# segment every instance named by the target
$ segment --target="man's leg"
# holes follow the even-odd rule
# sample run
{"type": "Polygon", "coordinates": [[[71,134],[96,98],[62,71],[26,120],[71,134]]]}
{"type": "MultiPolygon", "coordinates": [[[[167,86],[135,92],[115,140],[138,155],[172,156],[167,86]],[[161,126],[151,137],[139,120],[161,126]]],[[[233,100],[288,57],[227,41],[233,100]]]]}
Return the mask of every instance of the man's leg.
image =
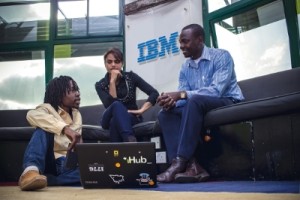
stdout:
{"type": "MultiPolygon", "coordinates": [[[[196,167],[196,173],[203,173],[206,177],[208,173],[204,173],[203,170],[197,170],[202,169],[200,166],[196,165],[195,160],[190,158],[194,156],[195,150],[197,146],[201,140],[200,133],[202,129],[203,119],[205,115],[208,111],[218,107],[227,105],[233,102],[228,99],[221,99],[213,97],[195,95],[187,101],[187,104],[183,108],[178,136],[178,143],[177,150],[175,155],[176,159],[173,160],[171,165],[165,172],[158,175],[156,179],[160,182],[173,182],[177,173],[185,172],[187,165],[189,169],[196,167]],[[192,163],[188,163],[191,159],[192,163]]],[[[174,124],[169,124],[174,127],[174,124]]]]}
{"type": "Polygon", "coordinates": [[[186,171],[182,173],[177,173],[174,178],[175,182],[183,182],[181,183],[190,182],[198,182],[207,180],[210,177],[206,170],[201,166],[199,164],[193,156],[199,143],[202,142],[200,134],[203,124],[203,119],[207,112],[218,107],[227,105],[232,104],[232,101],[226,98],[221,99],[213,97],[205,96],[201,96],[197,95],[192,97],[188,102],[183,111],[182,117],[182,121],[181,125],[180,134],[181,135],[178,149],[177,156],[188,160],[187,167],[186,171]]]}
{"type": "Polygon", "coordinates": [[[66,157],[61,157],[55,160],[56,163],[57,175],[47,174],[48,184],[50,186],[79,186],[81,185],[79,169],[80,168],[76,167],[73,169],[67,169],[65,166],[66,157]]]}
{"type": "Polygon", "coordinates": [[[232,104],[232,100],[225,98],[219,98],[207,96],[195,95],[191,98],[190,98],[183,110],[180,131],[179,145],[178,147],[177,156],[181,157],[187,160],[192,159],[198,144],[203,141],[200,136],[200,132],[202,131],[203,124],[203,120],[206,113],[213,109],[231,104],[232,104]]]}
{"type": "Polygon", "coordinates": [[[179,138],[179,133],[181,117],[182,107],[178,107],[180,108],[174,108],[168,111],[164,110],[161,110],[158,115],[159,124],[162,131],[163,136],[168,158],[169,163],[171,163],[174,158],[176,157],[177,153],[179,138]]]}
{"type": "Polygon", "coordinates": [[[19,185],[22,190],[34,190],[41,189],[47,186],[47,180],[45,176],[39,174],[45,171],[46,156],[47,159],[52,159],[53,164],[54,162],[53,146],[54,140],[54,135],[50,134],[39,128],[37,128],[34,132],[30,141],[27,147],[24,155],[23,166],[24,171],[20,177],[19,181],[19,185]],[[51,153],[52,157],[47,156],[51,153]]]}
{"type": "Polygon", "coordinates": [[[185,162],[186,161],[177,159],[176,155],[177,155],[178,144],[180,136],[179,134],[182,110],[184,108],[180,107],[176,108],[176,107],[168,111],[162,110],[161,110],[158,116],[159,123],[161,128],[165,143],[169,162],[171,165],[166,171],[158,175],[157,176],[157,181],[160,182],[172,182],[176,173],[179,173],[185,170],[185,162]]]}

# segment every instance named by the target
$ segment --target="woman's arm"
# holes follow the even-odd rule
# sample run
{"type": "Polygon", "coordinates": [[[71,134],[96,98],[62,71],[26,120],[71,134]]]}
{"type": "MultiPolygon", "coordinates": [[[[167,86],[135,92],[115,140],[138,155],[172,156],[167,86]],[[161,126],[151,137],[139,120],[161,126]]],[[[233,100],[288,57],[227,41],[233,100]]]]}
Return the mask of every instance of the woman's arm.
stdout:
{"type": "Polygon", "coordinates": [[[108,85],[106,85],[104,79],[101,80],[95,84],[95,88],[100,99],[105,108],[109,107],[116,99],[112,97],[109,93],[108,85]],[[107,91],[106,89],[105,87],[107,87],[107,91]]]}
{"type": "Polygon", "coordinates": [[[152,107],[152,104],[150,102],[146,101],[142,106],[140,109],[136,110],[128,110],[128,112],[136,115],[141,115],[147,110],[152,107]]]}
{"type": "Polygon", "coordinates": [[[157,98],[159,95],[158,91],[143,79],[139,76],[133,72],[132,73],[132,77],[136,84],[139,89],[148,95],[148,99],[146,101],[151,103],[153,105],[157,104],[156,103],[157,98]]]}

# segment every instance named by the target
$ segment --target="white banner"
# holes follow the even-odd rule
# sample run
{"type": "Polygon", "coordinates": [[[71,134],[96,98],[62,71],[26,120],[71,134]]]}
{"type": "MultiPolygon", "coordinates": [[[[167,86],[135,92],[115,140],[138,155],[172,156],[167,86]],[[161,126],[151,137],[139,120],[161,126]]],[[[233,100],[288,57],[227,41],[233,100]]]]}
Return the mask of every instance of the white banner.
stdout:
{"type": "MultiPolygon", "coordinates": [[[[133,71],[139,75],[154,87],[160,92],[176,91],[178,84],[178,74],[181,66],[185,59],[180,50],[178,39],[182,28],[187,25],[193,23],[197,23],[202,25],[202,0],[180,0],[173,2],[160,5],[131,15],[125,16],[125,33],[126,65],[126,71],[133,71]]],[[[140,99],[145,97],[144,93],[137,96],[140,99]]],[[[131,0],[131,1],[127,0],[126,3],[134,2],[131,0]]]]}

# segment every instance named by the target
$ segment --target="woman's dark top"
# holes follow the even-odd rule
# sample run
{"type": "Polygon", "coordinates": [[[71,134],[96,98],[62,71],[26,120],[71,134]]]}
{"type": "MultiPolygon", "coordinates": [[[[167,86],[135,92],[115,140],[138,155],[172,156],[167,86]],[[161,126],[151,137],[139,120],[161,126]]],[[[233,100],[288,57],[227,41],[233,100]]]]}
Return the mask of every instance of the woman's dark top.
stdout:
{"type": "Polygon", "coordinates": [[[156,100],[159,95],[158,91],[145,81],[139,76],[135,73],[131,71],[129,72],[123,72],[122,70],[122,77],[119,82],[117,86],[116,85],[117,98],[113,98],[109,93],[109,74],[107,73],[104,78],[97,82],[96,81],[95,87],[99,97],[103,104],[105,108],[107,108],[115,101],[121,101],[125,106],[128,110],[137,110],[138,108],[136,101],[136,88],[138,88],[142,91],[148,95],[148,99],[146,101],[152,103],[150,104],[155,105],[156,101],[156,100]]]}

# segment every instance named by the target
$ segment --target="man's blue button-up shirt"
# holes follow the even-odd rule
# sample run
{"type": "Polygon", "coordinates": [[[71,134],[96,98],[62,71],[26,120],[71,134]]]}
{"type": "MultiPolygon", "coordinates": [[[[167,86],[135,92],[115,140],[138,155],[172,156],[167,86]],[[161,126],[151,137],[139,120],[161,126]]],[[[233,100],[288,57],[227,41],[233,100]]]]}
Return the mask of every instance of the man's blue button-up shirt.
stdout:
{"type": "MultiPolygon", "coordinates": [[[[189,58],[182,66],[179,77],[179,82],[178,91],[186,91],[188,98],[194,95],[202,95],[218,97],[230,97],[237,100],[243,100],[244,98],[240,89],[237,84],[236,75],[234,69],[234,63],[232,58],[229,52],[225,50],[221,49],[207,48],[209,47],[204,46],[203,51],[198,63],[193,60],[189,58]]],[[[177,107],[185,103],[184,99],[177,102],[177,107]]]]}

